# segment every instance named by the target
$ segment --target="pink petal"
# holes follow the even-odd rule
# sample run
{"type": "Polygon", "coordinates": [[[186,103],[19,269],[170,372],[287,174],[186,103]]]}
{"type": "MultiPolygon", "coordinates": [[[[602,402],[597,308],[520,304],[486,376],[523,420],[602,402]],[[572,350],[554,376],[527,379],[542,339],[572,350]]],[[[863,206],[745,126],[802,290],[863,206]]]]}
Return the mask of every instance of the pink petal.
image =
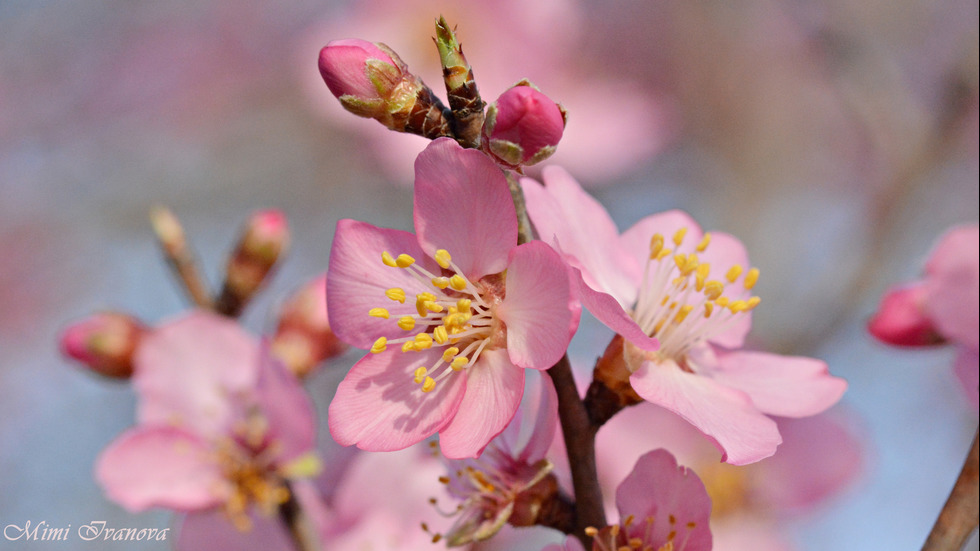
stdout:
{"type": "Polygon", "coordinates": [[[438,265],[422,251],[414,235],[403,231],[379,228],[369,224],[352,220],[342,220],[338,222],[331,252],[327,280],[327,296],[328,314],[333,330],[342,340],[360,348],[370,348],[379,336],[404,336],[395,322],[400,316],[415,314],[414,295],[431,289],[412,276],[409,271],[384,265],[381,260],[384,250],[396,257],[400,254],[410,254],[424,269],[439,271],[438,265]],[[398,287],[403,289],[409,298],[402,304],[386,298],[385,290],[398,287]],[[386,319],[369,316],[369,311],[377,307],[387,308],[392,318],[386,319]]]}
{"type": "Polygon", "coordinates": [[[254,387],[259,368],[259,343],[236,322],[227,318],[203,311],[196,311],[175,321],[163,325],[145,337],[136,353],[133,382],[141,397],[139,417],[141,423],[182,423],[191,426],[198,434],[213,435],[222,433],[231,419],[233,405],[229,397],[249,390],[254,387]]]}
{"type": "Polygon", "coordinates": [[[709,551],[713,545],[709,522],[711,503],[703,484],[694,472],[678,465],[675,459],[667,450],[657,449],[640,457],[631,473],[618,487],[616,493],[616,502],[622,519],[631,514],[636,519],[628,532],[631,536],[640,537],[653,548],[673,540],[677,548],[687,551],[709,551]]]}
{"type": "Polygon", "coordinates": [[[925,312],[926,291],[923,282],[917,282],[911,285],[890,288],[882,298],[878,310],[868,322],[868,330],[871,335],[884,343],[902,346],[925,346],[939,344],[943,341],[932,320],[925,312]]]}
{"type": "Polygon", "coordinates": [[[826,363],[812,358],[787,356],[758,352],[736,351],[732,352],[717,352],[718,364],[716,369],[705,370],[702,374],[725,386],[739,390],[747,394],[759,411],[769,414],[788,417],[803,417],[817,414],[827,409],[838,401],[848,386],[843,379],[830,376],[826,363]]]}
{"type": "Polygon", "coordinates": [[[978,372],[978,365],[980,365],[980,358],[976,349],[970,349],[964,346],[959,348],[957,355],[954,361],[954,371],[973,407],[976,408],[980,405],[980,396],[978,396],[978,382],[980,382],[980,372],[978,372]]]}
{"type": "Polygon", "coordinates": [[[224,501],[228,487],[219,465],[214,460],[209,443],[192,433],[172,426],[146,426],[126,431],[106,448],[98,458],[95,474],[109,498],[134,512],[154,507],[162,507],[185,511],[195,511],[217,506],[224,501]]]}
{"type": "Polygon", "coordinates": [[[615,223],[602,205],[583,190],[579,184],[562,167],[548,166],[543,170],[544,188],[532,179],[524,178],[522,182],[528,212],[541,240],[556,246],[572,266],[581,270],[585,280],[591,288],[612,295],[624,307],[630,307],[637,295],[637,286],[642,273],[642,264],[638,264],[628,250],[618,245],[619,233],[615,223]]]}
{"type": "Polygon", "coordinates": [[[282,447],[277,459],[280,464],[286,463],[312,450],[315,446],[316,434],[315,418],[316,413],[311,399],[296,377],[283,366],[281,362],[270,355],[267,347],[264,347],[259,378],[256,389],[256,401],[268,421],[271,436],[282,447]]]}
{"type": "Polygon", "coordinates": [[[966,345],[974,350],[980,349],[980,225],[954,227],[941,238],[926,265],[926,296],[925,307],[940,333],[951,340],[966,345]]]}
{"type": "Polygon", "coordinates": [[[772,455],[781,441],[775,422],[757,410],[747,395],[739,391],[724,386],[708,378],[685,372],[671,362],[660,364],[646,362],[629,378],[634,389],[643,398],[678,414],[707,436],[723,454],[722,460],[735,465],[745,465],[772,455]]]}
{"type": "Polygon", "coordinates": [[[536,404],[534,422],[531,432],[521,450],[518,456],[518,460],[528,464],[532,464],[545,457],[553,442],[558,423],[558,407],[557,394],[550,377],[542,373],[537,373],[537,386],[539,390],[539,395],[536,404]]]}
{"type": "Polygon", "coordinates": [[[781,514],[797,514],[812,509],[840,492],[848,485],[854,483],[867,465],[860,437],[846,423],[847,419],[838,415],[824,414],[804,419],[780,419],[778,423],[783,442],[776,454],[758,464],[758,470],[753,471],[754,481],[752,493],[754,499],[763,507],[781,514]]]}
{"type": "Polygon", "coordinates": [[[573,280],[574,290],[582,303],[598,320],[636,346],[644,350],[653,351],[659,349],[659,341],[646,335],[615,298],[608,294],[591,289],[583,279],[581,272],[572,267],[576,277],[573,280]]]}
{"type": "Polygon", "coordinates": [[[443,455],[450,459],[477,458],[489,442],[504,430],[513,417],[520,403],[524,388],[524,369],[513,365],[503,349],[483,351],[475,364],[467,368],[466,392],[451,423],[440,431],[440,445],[443,455]]]}
{"type": "Polygon", "coordinates": [[[514,365],[538,369],[547,369],[554,365],[564,354],[575,330],[570,331],[572,316],[569,306],[569,278],[566,267],[556,252],[543,242],[538,241],[524,244],[511,251],[506,274],[506,297],[497,308],[497,314],[507,327],[507,350],[514,365]]]}
{"type": "Polygon", "coordinates": [[[268,517],[255,510],[249,516],[253,524],[251,530],[245,532],[239,531],[229,520],[224,511],[214,510],[187,514],[179,525],[175,547],[179,551],[198,551],[210,549],[216,549],[243,551],[264,551],[280,549],[292,549],[293,543],[286,527],[277,516],[268,517]]]}
{"type": "Polygon", "coordinates": [[[505,176],[492,160],[481,152],[471,149],[464,149],[451,138],[441,138],[432,142],[418,157],[415,164],[414,220],[419,244],[432,257],[438,249],[445,249],[451,254],[453,261],[467,277],[474,281],[485,275],[500,273],[505,269],[510,249],[517,245],[517,229],[516,212],[505,176]]]}
{"type": "MultiPolygon", "coordinates": [[[[741,242],[733,236],[718,232],[711,232],[710,242],[705,251],[697,253],[696,248],[704,234],[696,221],[683,211],[672,210],[643,218],[623,234],[621,239],[622,247],[628,250],[639,263],[644,264],[649,254],[650,240],[655,233],[663,234],[665,241],[665,247],[687,254],[696,253],[701,263],[710,263],[711,271],[708,279],[716,279],[726,283],[725,295],[734,300],[748,297],[749,293],[742,284],[744,276],[731,285],[724,277],[729,268],[737,264],[743,267],[743,274],[749,269],[747,253],[741,242]],[[687,230],[680,247],[676,247],[672,241],[674,234],[683,227],[687,230]]],[[[751,311],[739,315],[730,327],[709,339],[712,343],[729,348],[738,348],[743,344],[745,336],[751,328],[751,311]]]]}
{"type": "Polygon", "coordinates": [[[421,385],[413,383],[413,373],[420,366],[432,367],[441,355],[438,350],[404,353],[395,348],[379,354],[369,354],[354,365],[339,386],[329,407],[328,422],[331,435],[339,443],[346,446],[356,444],[359,448],[370,451],[390,451],[403,449],[424,439],[445,427],[456,413],[466,388],[466,378],[454,375],[441,382],[429,393],[422,392],[421,385]]]}

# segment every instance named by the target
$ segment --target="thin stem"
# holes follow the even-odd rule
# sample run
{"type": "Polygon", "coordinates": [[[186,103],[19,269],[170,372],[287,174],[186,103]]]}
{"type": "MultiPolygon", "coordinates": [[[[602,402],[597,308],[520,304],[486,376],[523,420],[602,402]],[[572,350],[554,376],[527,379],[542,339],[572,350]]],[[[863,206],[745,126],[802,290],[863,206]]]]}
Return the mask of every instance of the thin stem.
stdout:
{"type": "Polygon", "coordinates": [[[978,448],[978,433],[975,437],[960,474],[930,534],[921,551],[959,551],[963,549],[973,531],[977,528],[980,511],[978,504],[978,480],[980,480],[978,448]]]}
{"type": "Polygon", "coordinates": [[[166,207],[159,206],[152,209],[150,213],[151,224],[168,264],[178,280],[183,286],[191,300],[201,308],[209,309],[213,306],[210,294],[199,271],[193,254],[187,242],[182,226],[176,216],[166,207]]]}
{"type": "Polygon", "coordinates": [[[297,551],[319,551],[321,547],[316,531],[308,516],[304,513],[300,504],[296,498],[293,488],[287,483],[289,498],[279,506],[279,516],[288,529],[291,538],[297,551]]]}
{"type": "Polygon", "coordinates": [[[591,548],[591,539],[585,533],[585,529],[589,527],[603,528],[607,524],[604,512],[602,496],[597,474],[595,450],[595,440],[596,430],[590,422],[589,416],[577,390],[567,355],[547,371],[554,383],[558,398],[559,415],[571,472],[575,501],[575,530],[571,533],[581,540],[587,548],[591,548]]]}
{"type": "Polygon", "coordinates": [[[505,171],[509,187],[515,207],[518,224],[518,243],[521,244],[529,242],[535,239],[535,234],[527,212],[526,203],[522,189],[515,174],[509,171],[505,171]]]}

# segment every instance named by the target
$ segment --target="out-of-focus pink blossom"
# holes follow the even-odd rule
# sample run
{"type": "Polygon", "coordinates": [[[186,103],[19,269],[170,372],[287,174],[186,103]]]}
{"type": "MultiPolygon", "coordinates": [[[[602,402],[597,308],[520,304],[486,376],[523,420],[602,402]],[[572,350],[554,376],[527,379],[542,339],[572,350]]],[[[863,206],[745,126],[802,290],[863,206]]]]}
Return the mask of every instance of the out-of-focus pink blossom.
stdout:
{"type": "MultiPolygon", "coordinates": [[[[837,412],[801,419],[779,419],[778,424],[784,441],[775,455],[749,466],[740,467],[719,463],[717,452],[703,440],[695,429],[667,411],[651,404],[640,404],[621,412],[604,426],[597,435],[596,449],[600,483],[608,493],[629,473],[633,461],[651,448],[664,447],[676,454],[680,462],[690,466],[698,473],[712,501],[711,524],[715,551],[794,551],[786,530],[787,521],[800,519],[839,494],[854,483],[866,465],[863,447],[857,433],[846,418],[837,412]]],[[[607,500],[606,507],[610,511],[614,505],[607,500]]]]}
{"type": "Polygon", "coordinates": [[[902,346],[925,346],[948,343],[956,345],[955,371],[974,406],[980,403],[978,394],[980,335],[980,225],[965,225],[952,228],[941,237],[927,260],[922,280],[889,289],[884,296],[878,310],[868,323],[868,331],[882,342],[902,346]]]}
{"type": "Polygon", "coordinates": [[[543,240],[555,244],[575,270],[577,292],[583,304],[601,321],[625,338],[622,354],[633,390],[642,398],[673,411],[697,427],[723,451],[725,462],[741,465],[772,456],[781,440],[775,422],[766,415],[801,417],[817,414],[837,402],[847,386],[843,380],[830,376],[824,361],[740,350],[751,325],[751,311],[761,300],[750,295],[760,272],[748,267],[746,250],[733,235],[704,233],[695,221],[681,211],[670,211],[645,218],[621,235],[606,210],[559,167],[548,167],[544,173],[545,187],[528,178],[522,181],[530,216],[543,240]]]}
{"type": "Polygon", "coordinates": [[[60,337],[60,347],[63,354],[80,362],[95,372],[106,376],[118,378],[129,378],[133,372],[133,356],[143,335],[147,332],[147,328],[138,320],[129,315],[116,312],[102,312],[93,315],[66,328],[60,337]]]}
{"type": "Polygon", "coordinates": [[[678,464],[674,457],[665,449],[658,449],[645,454],[638,459],[634,468],[616,489],[616,503],[620,518],[619,524],[603,528],[594,534],[593,551],[617,551],[624,548],[683,551],[710,551],[712,547],[712,534],[709,525],[711,502],[701,481],[694,472],[678,464]]]}
{"type": "Polygon", "coordinates": [[[339,387],[329,409],[330,432],[339,443],[377,452],[406,448],[439,431],[442,453],[452,459],[475,457],[510,422],[523,394],[524,368],[549,369],[563,354],[574,329],[567,272],[556,252],[542,242],[517,245],[517,221],[507,182],[499,168],[482,152],[464,149],[447,137],[433,142],[416,161],[414,217],[417,235],[349,220],[339,222],[333,244],[327,284],[328,307],[334,330],[343,341],[372,351],[352,368],[339,387]]]}
{"type": "Polygon", "coordinates": [[[523,81],[506,91],[493,103],[488,107],[482,134],[482,148],[499,162],[510,168],[535,164],[549,157],[554,153],[561,138],[565,124],[565,116],[561,107],[527,81],[523,81]]]}
{"type": "Polygon", "coordinates": [[[539,390],[534,410],[529,409],[531,404],[519,410],[507,428],[489,444],[478,459],[446,460],[447,476],[443,477],[452,500],[458,503],[453,514],[458,517],[445,536],[447,543],[452,547],[493,537],[507,522],[515,526],[535,526],[542,503],[554,498],[558,490],[558,481],[551,473],[553,464],[545,458],[554,438],[557,421],[557,396],[549,378],[540,375],[537,386],[539,390]],[[535,411],[533,416],[523,417],[521,411],[535,411]]]}
{"type": "Polygon", "coordinates": [[[307,284],[284,304],[280,312],[278,325],[270,346],[272,353],[279,357],[294,374],[301,377],[309,375],[321,362],[342,353],[347,349],[347,345],[338,339],[331,329],[327,312],[326,289],[326,273],[307,284]]]}
{"type": "Polygon", "coordinates": [[[251,526],[250,515],[257,510],[269,516],[289,497],[288,480],[316,473],[317,460],[313,452],[315,440],[314,413],[310,400],[296,380],[234,321],[207,312],[195,312],[157,328],[144,337],[134,359],[134,384],[140,396],[139,425],[120,436],[100,455],[95,474],[110,498],[134,512],[157,506],[190,513],[218,508],[241,530],[251,526]]]}

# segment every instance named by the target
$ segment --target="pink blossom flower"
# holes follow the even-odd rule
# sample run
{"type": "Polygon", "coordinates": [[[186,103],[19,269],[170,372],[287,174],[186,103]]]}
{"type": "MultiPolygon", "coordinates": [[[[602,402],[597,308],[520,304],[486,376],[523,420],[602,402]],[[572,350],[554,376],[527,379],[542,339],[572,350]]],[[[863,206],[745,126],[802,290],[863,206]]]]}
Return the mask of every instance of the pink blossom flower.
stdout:
{"type": "Polygon", "coordinates": [[[924,279],[906,285],[889,289],[884,296],[879,309],[868,323],[868,330],[873,336],[885,343],[903,346],[925,346],[952,342],[957,348],[954,369],[974,407],[980,402],[978,394],[980,335],[980,225],[953,227],[942,236],[926,262],[924,279]]]}
{"type": "Polygon", "coordinates": [[[620,517],[620,524],[606,527],[593,533],[593,551],[617,551],[624,548],[663,551],[709,551],[712,547],[712,535],[709,526],[711,502],[702,483],[694,472],[678,464],[668,450],[658,449],[641,456],[632,471],[616,489],[616,502],[620,517]]]}
{"type": "Polygon", "coordinates": [[[536,164],[554,153],[561,138],[565,124],[565,116],[561,107],[527,81],[522,81],[506,91],[493,103],[488,108],[482,132],[482,146],[485,151],[499,162],[510,168],[536,164]]]}
{"type": "MultiPolygon", "coordinates": [[[[652,448],[665,447],[698,473],[712,502],[711,523],[714,547],[718,551],[791,551],[797,548],[789,542],[787,522],[800,520],[819,506],[826,504],[855,482],[866,464],[861,440],[848,419],[839,412],[831,412],[803,419],[778,419],[784,441],[775,455],[748,466],[740,467],[719,463],[717,451],[705,441],[691,425],[653,404],[642,404],[621,412],[599,431],[596,442],[597,462],[602,487],[610,491],[628,474],[634,461],[652,448]]],[[[607,500],[607,511],[613,507],[607,500]]]]}
{"type": "Polygon", "coordinates": [[[448,546],[454,546],[484,540],[493,536],[507,523],[517,526],[532,526],[536,524],[541,503],[553,498],[558,491],[557,479],[551,474],[553,465],[546,457],[554,439],[557,422],[557,396],[553,386],[547,376],[538,376],[536,385],[539,390],[535,404],[526,404],[519,410],[505,430],[490,443],[480,457],[461,460],[445,460],[447,475],[440,478],[446,485],[451,499],[459,502],[451,516],[458,518],[445,535],[448,546]],[[534,414],[523,418],[522,411],[529,411],[534,414]]]}
{"type": "Polygon", "coordinates": [[[236,322],[207,312],[195,312],[160,327],[144,337],[134,359],[135,369],[133,381],[140,395],[139,424],[116,439],[100,456],[95,474],[110,498],[133,512],[160,506],[186,512],[221,509],[238,528],[247,530],[254,507],[268,515],[289,497],[288,480],[315,472],[317,461],[312,453],[315,439],[314,412],[308,397],[293,376],[269,356],[236,322]]]}
{"type": "Polygon", "coordinates": [[[487,443],[504,429],[513,416],[523,394],[525,368],[548,369],[562,356],[577,322],[569,308],[570,295],[567,271],[556,252],[542,242],[518,245],[515,211],[504,174],[480,151],[465,150],[449,138],[434,141],[416,160],[414,216],[417,235],[349,220],[339,222],[333,244],[327,287],[329,314],[335,333],[343,340],[373,352],[355,364],[338,388],[329,410],[329,427],[336,441],[371,451],[403,449],[439,431],[443,454],[454,459],[477,456],[487,443]]]}
{"type": "Polygon", "coordinates": [[[847,387],[844,381],[829,375],[826,364],[818,360],[739,350],[751,325],[751,312],[761,299],[750,295],[760,272],[747,266],[747,255],[741,243],[729,234],[704,234],[696,222],[678,210],[646,217],[621,235],[607,212],[562,169],[548,166],[544,172],[545,188],[529,178],[522,181],[530,215],[542,239],[555,244],[580,276],[574,279],[581,301],[598,319],[625,338],[623,354],[631,386],[640,397],[671,410],[698,428],[723,451],[723,460],[735,464],[747,464],[772,455],[781,441],[775,422],[766,415],[801,417],[819,413],[835,403],[847,387]]]}

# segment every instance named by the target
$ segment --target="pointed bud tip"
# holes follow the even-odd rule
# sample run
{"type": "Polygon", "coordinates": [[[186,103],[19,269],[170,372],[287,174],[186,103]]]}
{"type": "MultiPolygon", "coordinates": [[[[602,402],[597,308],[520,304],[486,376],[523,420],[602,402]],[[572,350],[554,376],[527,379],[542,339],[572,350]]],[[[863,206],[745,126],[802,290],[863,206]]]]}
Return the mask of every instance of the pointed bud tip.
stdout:
{"type": "Polygon", "coordinates": [[[889,289],[882,298],[879,308],[868,322],[867,329],[872,336],[884,343],[898,346],[917,347],[941,344],[946,341],[938,334],[933,323],[926,315],[923,309],[923,296],[924,288],[920,283],[914,285],[889,289]]]}

